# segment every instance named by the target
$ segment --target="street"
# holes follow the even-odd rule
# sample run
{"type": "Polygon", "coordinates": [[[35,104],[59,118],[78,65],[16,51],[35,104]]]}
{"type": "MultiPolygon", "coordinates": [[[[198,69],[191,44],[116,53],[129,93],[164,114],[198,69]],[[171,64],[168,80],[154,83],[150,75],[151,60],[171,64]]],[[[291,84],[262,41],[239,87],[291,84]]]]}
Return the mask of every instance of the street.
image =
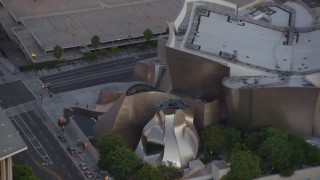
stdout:
{"type": "Polygon", "coordinates": [[[66,144],[61,146],[57,140],[51,133],[48,129],[44,124],[42,120],[33,110],[14,115],[9,117],[9,118],[20,133],[22,137],[28,146],[28,150],[20,154],[14,162],[19,163],[27,164],[33,167],[35,173],[38,178],[42,179],[51,180],[80,179],[84,179],[78,170],[68,156],[67,152],[61,148],[66,148],[66,144]]]}
{"type": "Polygon", "coordinates": [[[113,82],[127,82],[131,81],[132,74],[136,63],[138,61],[156,56],[156,53],[151,53],[149,54],[141,55],[139,56],[129,57],[112,61],[97,64],[77,69],[56,74],[48,76],[43,76],[39,78],[44,84],[50,83],[49,89],[53,94],[62,92],[71,91],[77,89],[98,85],[113,82]]]}

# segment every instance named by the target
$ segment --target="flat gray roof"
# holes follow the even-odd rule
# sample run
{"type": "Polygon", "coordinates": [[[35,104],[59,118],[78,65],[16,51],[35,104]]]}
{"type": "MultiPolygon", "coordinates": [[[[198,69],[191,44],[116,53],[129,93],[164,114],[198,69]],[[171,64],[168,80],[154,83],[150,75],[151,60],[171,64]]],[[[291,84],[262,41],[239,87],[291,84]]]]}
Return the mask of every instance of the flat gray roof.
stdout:
{"type": "Polygon", "coordinates": [[[173,21],[177,13],[177,10],[180,9],[180,4],[179,0],[163,0],[161,1],[155,1],[147,3],[140,3],[106,8],[102,7],[91,10],[52,16],[48,16],[33,18],[22,18],[22,21],[26,26],[31,34],[42,44],[43,48],[47,51],[53,50],[54,46],[59,45],[64,48],[87,45],[91,44],[91,39],[93,35],[98,35],[102,43],[119,39],[126,39],[129,35],[129,23],[131,23],[130,28],[130,34],[132,38],[139,36],[143,36],[143,32],[149,27],[154,33],[164,33],[167,27],[167,21],[173,21]]]}
{"type": "Polygon", "coordinates": [[[103,0],[99,1],[77,0],[70,0],[66,1],[62,0],[40,0],[28,1],[10,0],[5,3],[7,8],[11,13],[14,19],[23,23],[25,27],[15,28],[13,31],[18,38],[24,49],[26,49],[26,54],[30,54],[34,51],[39,57],[43,55],[44,51],[48,52],[53,50],[54,46],[59,45],[64,48],[81,47],[91,44],[91,39],[94,35],[98,35],[102,43],[122,39],[127,39],[129,35],[129,23],[131,23],[130,28],[130,34],[132,38],[139,36],[143,36],[143,32],[148,28],[152,30],[154,34],[166,32],[167,22],[174,21],[182,6],[183,0],[103,0]]]}
{"type": "Polygon", "coordinates": [[[27,149],[27,146],[23,140],[19,133],[13,125],[11,121],[3,114],[3,111],[0,106],[0,160],[4,159],[20,152],[27,149]]]}

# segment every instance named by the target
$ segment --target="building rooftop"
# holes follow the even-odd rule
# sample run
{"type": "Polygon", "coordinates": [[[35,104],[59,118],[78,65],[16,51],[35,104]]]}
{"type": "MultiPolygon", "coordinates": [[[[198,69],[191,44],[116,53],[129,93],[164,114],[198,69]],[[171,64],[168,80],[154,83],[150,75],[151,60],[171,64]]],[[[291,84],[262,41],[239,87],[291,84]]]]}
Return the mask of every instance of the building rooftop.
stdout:
{"type": "Polygon", "coordinates": [[[27,149],[27,146],[23,140],[19,133],[13,125],[11,121],[1,112],[3,112],[1,108],[0,109],[0,113],[1,111],[0,118],[0,160],[2,160],[6,158],[14,155],[18,153],[27,149]]]}
{"type": "Polygon", "coordinates": [[[155,35],[165,32],[167,27],[167,21],[173,21],[181,8],[182,0],[133,0],[127,1],[123,0],[119,1],[115,0],[90,1],[82,0],[72,0],[66,2],[62,0],[54,0],[27,2],[16,0],[5,1],[5,7],[11,15],[5,19],[1,19],[1,22],[7,31],[12,31],[16,38],[17,42],[21,44],[22,51],[28,56],[32,52],[37,54],[38,61],[51,59],[47,56],[52,56],[51,52],[56,45],[60,45],[63,49],[76,47],[80,53],[80,48],[87,50],[91,48],[91,38],[95,35],[99,35],[101,43],[105,43],[104,46],[109,47],[114,44],[119,45],[123,45],[128,43],[129,30],[132,42],[139,42],[144,40],[143,33],[147,28],[151,29],[155,35]]]}
{"type": "Polygon", "coordinates": [[[281,4],[271,2],[256,4],[241,10],[237,13],[228,12],[214,6],[203,5],[198,3],[194,4],[189,23],[188,29],[181,44],[180,49],[204,56],[231,67],[231,76],[242,76],[237,79],[234,78],[224,84],[234,87],[243,87],[288,86],[299,87],[312,85],[308,82],[304,80],[305,76],[312,73],[320,72],[320,64],[318,60],[320,49],[320,24],[315,24],[316,17],[311,10],[296,2],[288,2],[281,4]],[[249,83],[251,78],[255,80],[253,83],[249,83]]]}

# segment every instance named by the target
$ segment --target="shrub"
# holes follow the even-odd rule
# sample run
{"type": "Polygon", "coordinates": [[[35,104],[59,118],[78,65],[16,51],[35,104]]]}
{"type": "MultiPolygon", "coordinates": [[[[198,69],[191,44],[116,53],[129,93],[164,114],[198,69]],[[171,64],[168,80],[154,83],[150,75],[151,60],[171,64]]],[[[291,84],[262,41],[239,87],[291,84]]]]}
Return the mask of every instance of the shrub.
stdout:
{"type": "Polygon", "coordinates": [[[150,45],[151,47],[156,48],[158,44],[158,41],[156,40],[152,41],[151,40],[150,45]]]}
{"type": "Polygon", "coordinates": [[[97,54],[93,52],[89,51],[90,52],[85,52],[83,55],[84,58],[88,60],[92,60],[96,58],[97,58],[97,54]]]}
{"type": "Polygon", "coordinates": [[[147,49],[147,44],[145,43],[141,43],[136,46],[138,50],[141,50],[142,51],[147,49]]]}

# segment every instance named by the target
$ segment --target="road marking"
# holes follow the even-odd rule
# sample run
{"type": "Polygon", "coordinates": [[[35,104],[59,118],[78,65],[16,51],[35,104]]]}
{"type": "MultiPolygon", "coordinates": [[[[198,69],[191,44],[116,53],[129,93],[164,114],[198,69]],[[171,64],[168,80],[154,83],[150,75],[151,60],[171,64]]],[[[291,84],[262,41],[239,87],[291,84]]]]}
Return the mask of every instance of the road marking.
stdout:
{"type": "Polygon", "coordinates": [[[65,86],[66,83],[71,82],[70,84],[74,84],[85,81],[91,80],[97,78],[97,77],[102,75],[106,75],[110,74],[111,75],[115,75],[119,74],[133,70],[134,66],[130,67],[128,67],[120,69],[118,69],[111,71],[104,72],[87,76],[84,77],[71,79],[59,82],[51,85],[55,88],[62,86],[65,86]]]}
{"type": "Polygon", "coordinates": [[[40,157],[42,157],[47,163],[52,164],[53,164],[50,158],[45,150],[38,139],[36,137],[25,122],[23,118],[19,115],[21,114],[16,114],[20,119],[20,121],[19,121],[14,118],[15,115],[11,116],[21,130],[25,135],[34,148],[36,150],[40,157]],[[41,150],[45,153],[44,154],[43,156],[39,150],[41,150]],[[23,126],[27,129],[25,129],[20,126],[23,126]],[[40,146],[36,146],[35,144],[36,143],[40,146]],[[21,121],[21,124],[18,123],[21,121]],[[48,158],[43,158],[46,157],[48,158]]]}
{"type": "Polygon", "coordinates": [[[126,64],[126,62],[137,62],[131,59],[127,59],[129,60],[118,61],[114,61],[114,63],[106,64],[100,66],[92,67],[88,67],[82,70],[74,71],[76,72],[65,73],[60,75],[56,75],[52,77],[43,78],[48,82],[48,79],[57,79],[59,77],[66,77],[71,74],[74,74],[85,71],[90,71],[94,69],[97,69],[103,67],[107,67],[111,65],[122,64],[126,64]]]}
{"type": "Polygon", "coordinates": [[[28,151],[27,152],[36,165],[37,166],[41,169],[45,171],[53,176],[58,180],[62,180],[62,178],[56,173],[48,168],[44,166],[43,166],[30,155],[28,151]]]}

